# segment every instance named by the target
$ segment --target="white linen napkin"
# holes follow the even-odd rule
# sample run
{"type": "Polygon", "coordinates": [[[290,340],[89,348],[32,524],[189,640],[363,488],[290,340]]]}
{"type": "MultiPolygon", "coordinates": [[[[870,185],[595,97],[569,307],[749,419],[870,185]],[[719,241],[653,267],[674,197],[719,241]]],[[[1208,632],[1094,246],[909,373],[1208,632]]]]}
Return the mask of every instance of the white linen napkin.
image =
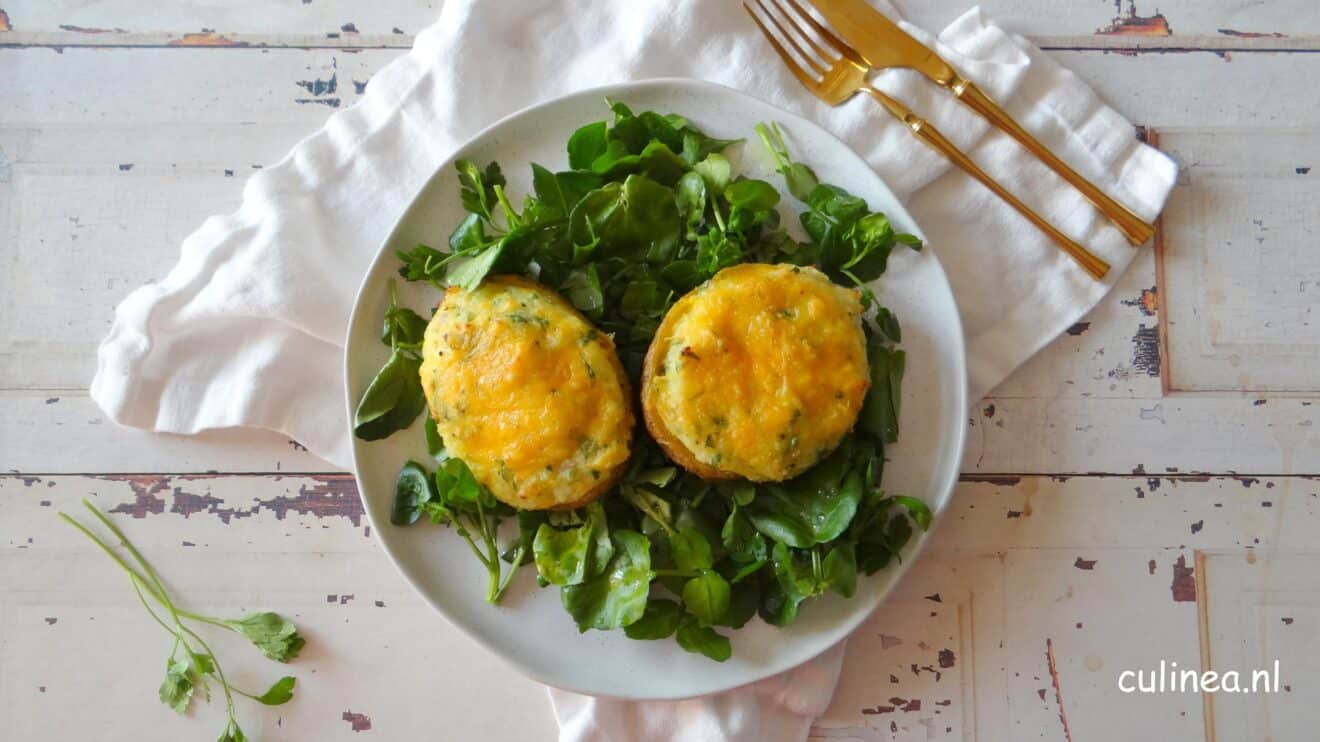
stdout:
{"type": "MultiPolygon", "coordinates": [[[[1016,212],[955,168],[863,96],[833,110],[817,102],[790,76],[736,2],[689,0],[566,2],[550,0],[445,0],[439,21],[419,35],[412,51],[372,76],[366,95],[245,185],[243,206],[232,215],[209,219],[183,243],[180,261],[162,281],[136,290],[119,306],[111,333],[102,344],[91,394],[109,417],[122,424],[182,434],[235,425],[282,431],[338,467],[349,465],[349,427],[342,402],[342,348],[356,288],[377,247],[417,191],[458,145],[485,125],[517,109],[584,87],[659,76],[695,77],[735,87],[818,121],[861,153],[909,207],[949,274],[967,334],[970,398],[976,400],[1091,308],[1112,287],[1136,251],[1074,191],[1019,147],[944,92],[909,70],[883,71],[873,81],[925,117],[1043,216],[1114,266],[1106,281],[1096,283],[1016,212]]],[[[973,8],[936,37],[906,24],[1076,169],[1149,220],[1158,214],[1176,177],[1174,162],[1135,140],[1132,124],[1101,102],[1083,82],[1020,37],[1005,33],[973,8]]],[[[794,671],[719,696],[678,702],[632,703],[550,691],[564,740],[800,740],[830,701],[843,655],[842,645],[794,671]]]]}

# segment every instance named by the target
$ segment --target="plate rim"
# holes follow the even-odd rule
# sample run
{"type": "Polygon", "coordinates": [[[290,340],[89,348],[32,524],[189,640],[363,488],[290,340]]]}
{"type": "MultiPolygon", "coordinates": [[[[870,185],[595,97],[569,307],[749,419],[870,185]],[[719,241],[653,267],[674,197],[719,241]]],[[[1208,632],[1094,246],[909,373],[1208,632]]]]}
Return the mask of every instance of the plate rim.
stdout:
{"type": "MultiPolygon", "coordinates": [[[[671,86],[697,88],[769,107],[793,125],[804,124],[832,139],[858,158],[901,208],[919,236],[925,238],[920,226],[886,181],[848,143],[817,122],[739,89],[706,80],[680,77],[654,77],[571,90],[504,115],[460,142],[426,179],[372,253],[354,297],[353,305],[344,333],[342,368],[353,478],[373,538],[395,570],[438,616],[499,660],[529,679],[555,689],[576,693],[585,692],[549,681],[516,657],[503,651],[485,636],[450,618],[446,610],[414,581],[382,534],[363,487],[358,458],[359,446],[352,434],[356,405],[350,384],[351,366],[350,340],[363,308],[362,297],[371,281],[374,266],[421,202],[421,197],[453,162],[458,154],[507,123],[556,105],[566,99],[589,95],[622,97],[630,91],[671,86]]],[[[855,623],[838,641],[828,644],[791,667],[757,671],[746,681],[694,694],[661,694],[655,695],[591,693],[592,697],[632,701],[675,701],[723,693],[750,685],[808,664],[852,636],[888,599],[925,548],[947,508],[961,468],[955,463],[953,472],[939,492],[930,530],[920,532],[906,559],[890,569],[893,577],[887,590],[870,609],[858,615],[855,623]]],[[[960,311],[944,266],[932,249],[929,253],[953,300],[953,342],[956,347],[954,375],[962,382],[955,385],[955,409],[968,410],[968,377],[966,343],[960,311]]],[[[961,462],[965,449],[967,426],[959,424],[954,432],[952,461],[961,462]]]]}

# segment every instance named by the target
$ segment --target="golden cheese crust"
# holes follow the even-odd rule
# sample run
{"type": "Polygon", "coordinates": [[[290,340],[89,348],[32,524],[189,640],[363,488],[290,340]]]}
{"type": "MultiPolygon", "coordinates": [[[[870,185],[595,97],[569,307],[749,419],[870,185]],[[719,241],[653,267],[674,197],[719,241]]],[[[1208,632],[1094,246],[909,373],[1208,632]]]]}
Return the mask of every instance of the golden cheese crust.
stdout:
{"type": "Polygon", "coordinates": [[[628,459],[634,422],[628,381],[609,336],[598,331],[558,294],[534,282],[511,276],[496,276],[470,292],[450,287],[425,332],[421,381],[431,415],[449,453],[463,461],[496,498],[518,509],[561,509],[582,506],[604,494],[623,472],[628,459]]]}
{"type": "Polygon", "coordinates": [[[870,383],[861,318],[863,311],[858,292],[836,285],[814,268],[785,265],[745,264],[727,268],[674,304],[662,322],[646,356],[641,401],[648,430],[669,456],[684,468],[706,479],[744,478],[754,481],[783,481],[801,473],[833,450],[855,423],[870,383]]]}

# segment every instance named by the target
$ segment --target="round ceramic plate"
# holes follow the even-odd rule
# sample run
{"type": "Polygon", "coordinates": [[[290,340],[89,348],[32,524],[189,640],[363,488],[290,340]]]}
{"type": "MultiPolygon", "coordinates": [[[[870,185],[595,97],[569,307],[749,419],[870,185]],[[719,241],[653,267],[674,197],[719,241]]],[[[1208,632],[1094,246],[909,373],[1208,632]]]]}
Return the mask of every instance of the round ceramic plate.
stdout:
{"type": "MultiPolygon", "coordinates": [[[[408,527],[393,526],[389,519],[395,476],[407,459],[427,460],[421,417],[409,429],[377,442],[353,441],[357,482],[374,534],[408,581],[448,620],[525,673],[549,685],[589,694],[634,699],[671,699],[713,693],[755,681],[796,666],[842,640],[875,610],[916,556],[924,538],[911,540],[901,564],[862,579],[852,600],[831,594],[805,604],[796,623],[783,630],[755,619],[731,634],[734,656],[723,664],[684,651],[673,641],[632,641],[621,631],[580,633],[561,605],[557,587],[537,589],[533,568],[520,569],[499,607],[484,602],[485,573],[456,533],[423,521],[408,527]]],[[[519,112],[487,128],[458,151],[454,157],[502,164],[515,204],[530,190],[530,162],[555,170],[566,168],[565,142],[579,125],[609,117],[605,97],[625,102],[633,109],[680,113],[713,137],[747,139],[727,151],[737,172],[781,184],[752,127],[758,122],[779,122],[796,159],[812,166],[824,181],[841,186],[888,215],[897,230],[920,234],[918,226],[878,176],[843,143],[814,123],[728,88],[692,80],[653,80],[583,91],[519,112]]],[[[902,389],[900,442],[886,450],[885,489],[924,498],[938,519],[950,496],[962,453],[966,404],[965,358],[960,320],[946,277],[933,251],[894,251],[887,274],[874,287],[881,303],[893,309],[901,321],[907,361],[902,389]]],[[[396,248],[410,248],[419,242],[441,246],[463,216],[452,161],[440,167],[382,245],[360,289],[351,320],[346,349],[347,401],[350,413],[389,353],[378,337],[389,300],[387,282],[397,274],[396,248]]],[[[400,302],[427,317],[441,296],[426,284],[400,282],[400,302]]],[[[801,207],[787,198],[781,206],[791,230],[801,207]]]]}

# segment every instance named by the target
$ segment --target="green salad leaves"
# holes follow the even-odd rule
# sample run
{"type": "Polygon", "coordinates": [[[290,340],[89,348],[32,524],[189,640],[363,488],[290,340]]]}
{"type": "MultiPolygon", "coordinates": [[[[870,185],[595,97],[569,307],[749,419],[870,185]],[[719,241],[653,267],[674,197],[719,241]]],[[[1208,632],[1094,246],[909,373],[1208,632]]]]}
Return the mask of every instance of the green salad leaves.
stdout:
{"type": "MultiPolygon", "coordinates": [[[[642,111],[611,101],[612,119],[583,125],[567,140],[567,169],[559,172],[532,163],[532,193],[515,203],[498,163],[456,162],[464,217],[449,237],[447,251],[421,245],[398,253],[402,279],[471,290],[490,274],[520,274],[555,289],[613,340],[636,389],[645,353],[664,315],[677,299],[728,266],[749,262],[809,264],[862,293],[872,383],[854,430],[830,456],[792,481],[766,484],[704,481],[675,467],[639,425],[628,470],[608,496],[574,512],[518,512],[491,497],[463,462],[447,456],[434,425],[428,418],[425,437],[437,470],[410,461],[398,475],[391,521],[403,527],[425,517],[456,530],[488,572],[487,600],[497,603],[519,565],[534,564],[540,586],[558,588],[566,611],[581,631],[621,629],[634,640],[673,639],[684,649],[722,662],[732,656],[728,632],[757,616],[774,625],[790,625],[806,600],[830,592],[851,598],[859,580],[897,560],[916,528],[928,528],[931,513],[919,499],[886,494],[881,488],[885,445],[898,439],[900,386],[905,369],[899,323],[866,286],[884,273],[894,247],[922,248],[916,236],[895,232],[886,216],[841,188],[821,182],[810,166],[792,160],[780,128],[761,124],[754,129],[795,201],[803,240],[795,239],[780,221],[783,196],[775,184],[738,175],[725,152],[735,141],[709,137],[682,116],[642,111]],[[500,551],[498,537],[501,521],[517,517],[517,536],[500,551]]],[[[426,406],[417,377],[424,320],[392,299],[381,336],[392,354],[361,400],[354,423],[358,437],[373,441],[409,426],[426,406]]]]}

